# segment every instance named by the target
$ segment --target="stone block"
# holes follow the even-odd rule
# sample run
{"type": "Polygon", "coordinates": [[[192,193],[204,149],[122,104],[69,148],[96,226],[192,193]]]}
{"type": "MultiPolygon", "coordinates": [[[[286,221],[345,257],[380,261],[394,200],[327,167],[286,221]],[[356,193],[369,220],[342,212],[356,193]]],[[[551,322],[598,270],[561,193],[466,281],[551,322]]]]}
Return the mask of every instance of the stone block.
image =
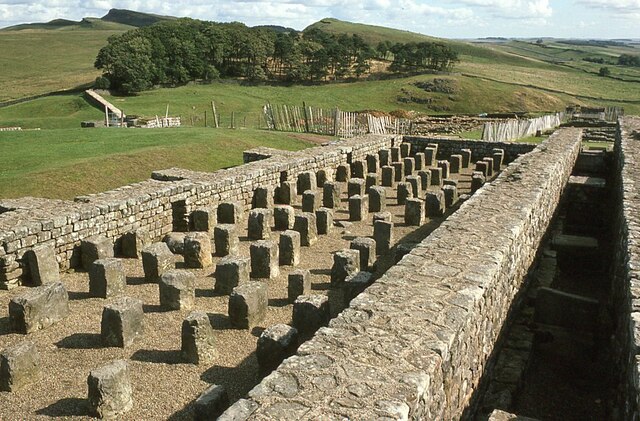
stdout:
{"type": "Polygon", "coordinates": [[[82,240],[81,241],[81,254],[82,266],[85,271],[88,271],[95,260],[114,257],[114,247],[111,239],[103,236],[95,236],[82,240]]]}
{"type": "Polygon", "coordinates": [[[361,293],[371,284],[372,274],[369,272],[361,271],[348,277],[345,281],[342,287],[344,302],[344,308],[348,307],[351,301],[361,293]]]}
{"type": "Polygon", "coordinates": [[[37,381],[40,373],[40,356],[34,343],[30,341],[24,341],[10,347],[6,348],[0,352],[0,391],[15,392],[37,381]]]}
{"type": "Polygon", "coordinates": [[[323,206],[327,208],[340,208],[340,198],[341,190],[339,182],[326,182],[323,187],[323,206]]]}
{"type": "Polygon", "coordinates": [[[60,281],[55,283],[47,284],[34,288],[25,291],[16,296],[9,301],[9,322],[12,331],[19,333],[27,334],[39,330],[44,329],[67,317],[69,311],[68,294],[64,286],[60,281]]]}
{"type": "Polygon", "coordinates": [[[374,222],[374,232],[373,236],[376,243],[376,254],[380,255],[385,253],[389,251],[392,245],[394,240],[393,231],[394,226],[393,222],[389,221],[382,220],[378,220],[374,222]]]}
{"type": "Polygon", "coordinates": [[[159,283],[159,300],[161,308],[168,310],[189,310],[193,308],[195,304],[195,276],[192,272],[185,270],[172,270],[163,274],[159,283]]]}
{"type": "Polygon", "coordinates": [[[392,214],[389,212],[378,212],[373,215],[373,222],[378,221],[386,221],[391,222],[392,220],[392,214]]]}
{"type": "Polygon", "coordinates": [[[351,197],[355,195],[359,195],[361,196],[365,194],[365,189],[366,183],[364,179],[362,178],[353,178],[349,180],[348,185],[348,196],[351,197]]]}
{"type": "Polygon", "coordinates": [[[458,196],[457,187],[453,185],[445,185],[442,189],[444,196],[445,204],[445,208],[448,208],[454,205],[458,200],[458,196]]]}
{"type": "Polygon", "coordinates": [[[427,146],[429,148],[434,149],[436,155],[437,155],[439,147],[439,144],[437,143],[428,143],[427,146]]]}
{"type": "Polygon", "coordinates": [[[260,241],[253,242],[250,247],[251,265],[251,277],[256,278],[266,278],[271,279],[276,278],[279,274],[279,255],[278,246],[275,242],[267,240],[258,240],[260,241]]]}
{"type": "Polygon", "coordinates": [[[429,170],[421,170],[423,171],[418,171],[418,176],[419,176],[421,180],[422,190],[424,191],[428,189],[428,188],[431,184],[431,171],[429,170]]]}
{"type": "Polygon", "coordinates": [[[217,225],[214,230],[214,237],[215,251],[217,256],[224,256],[236,254],[238,250],[239,238],[234,224],[223,224],[221,225],[217,225]]]}
{"type": "Polygon", "coordinates": [[[365,160],[366,158],[367,173],[370,174],[374,174],[378,172],[379,166],[379,159],[378,155],[374,154],[367,154],[365,160]]]}
{"type": "Polygon", "coordinates": [[[256,355],[261,372],[266,374],[276,369],[282,361],[295,353],[298,345],[298,332],[295,328],[285,324],[278,324],[268,327],[258,338],[256,350],[256,355]]]}
{"type": "Polygon", "coordinates": [[[479,161],[477,161],[475,165],[475,172],[481,172],[485,178],[490,177],[488,172],[489,168],[487,162],[483,160],[479,161]]]}
{"type": "Polygon", "coordinates": [[[333,170],[328,168],[327,169],[323,169],[319,170],[316,174],[316,180],[318,189],[319,188],[323,188],[324,184],[327,182],[332,182],[333,180],[333,170]]]}
{"type": "Polygon", "coordinates": [[[410,242],[408,243],[402,243],[397,245],[396,248],[395,253],[394,260],[396,264],[401,261],[404,256],[408,254],[416,247],[416,243],[410,242]]]}
{"type": "Polygon", "coordinates": [[[400,156],[403,158],[409,157],[410,156],[411,148],[411,144],[407,142],[404,142],[400,144],[400,156]]]}
{"type": "Polygon", "coordinates": [[[36,286],[60,281],[59,268],[55,255],[55,251],[53,246],[41,245],[33,248],[25,253],[25,258],[28,262],[32,283],[36,286]]]}
{"type": "Polygon", "coordinates": [[[341,285],[347,277],[360,271],[360,254],[358,250],[344,249],[333,254],[333,265],[331,271],[331,286],[341,285]]]}
{"type": "Polygon", "coordinates": [[[278,204],[289,205],[295,205],[297,201],[297,183],[292,181],[283,181],[275,190],[275,200],[278,204]]]}
{"type": "MultiPolygon", "coordinates": [[[[184,239],[187,233],[179,232],[171,232],[166,234],[162,241],[166,244],[171,253],[180,255],[184,254],[184,239]]],[[[148,246],[147,244],[142,250],[148,246]]]]}
{"type": "Polygon", "coordinates": [[[194,210],[191,214],[191,223],[193,231],[197,231],[209,233],[212,233],[214,228],[217,223],[217,211],[213,209],[207,208],[203,208],[194,210]]]}
{"type": "Polygon", "coordinates": [[[109,347],[118,347],[125,348],[130,346],[142,336],[144,332],[144,319],[143,304],[141,300],[128,297],[122,297],[103,307],[101,323],[101,337],[103,345],[109,347]]]}
{"type": "Polygon", "coordinates": [[[262,240],[269,239],[271,235],[271,230],[273,215],[271,209],[260,208],[258,209],[254,209],[249,212],[248,219],[248,226],[247,235],[250,240],[262,240]]]}
{"type": "Polygon", "coordinates": [[[367,172],[365,162],[361,161],[356,161],[351,164],[351,177],[354,178],[364,179],[365,176],[367,172]]]}
{"type": "Polygon", "coordinates": [[[214,340],[214,332],[207,313],[199,311],[192,312],[183,320],[181,330],[181,356],[183,360],[193,364],[207,364],[212,362],[217,353],[214,340]]]}
{"type": "Polygon", "coordinates": [[[332,209],[322,207],[315,212],[317,233],[319,235],[325,235],[330,234],[333,228],[333,213],[332,209]]]}
{"type": "Polygon", "coordinates": [[[310,190],[315,191],[317,185],[316,176],[313,171],[307,171],[299,174],[297,178],[297,192],[304,192],[310,190]]]}
{"type": "Polygon", "coordinates": [[[195,420],[198,421],[205,421],[217,419],[225,411],[229,405],[229,398],[225,387],[221,385],[213,384],[206,389],[196,400],[194,404],[195,420]]]}
{"type": "MultiPolygon", "coordinates": [[[[319,206],[320,206],[319,199],[315,191],[308,190],[303,193],[302,202],[302,212],[309,212],[314,213],[319,206]]],[[[324,189],[323,192],[324,194],[324,189]]]]}
{"type": "Polygon", "coordinates": [[[425,163],[425,156],[423,152],[419,152],[414,155],[415,169],[416,171],[420,171],[425,169],[426,168],[425,163]]]}
{"type": "Polygon", "coordinates": [[[455,154],[450,156],[449,160],[450,166],[450,173],[453,174],[459,174],[462,169],[462,155],[455,154]]]}
{"type": "Polygon", "coordinates": [[[483,161],[487,163],[487,175],[488,177],[492,177],[494,173],[494,163],[493,158],[488,157],[484,157],[486,158],[483,158],[483,161]]]}
{"type": "Polygon", "coordinates": [[[301,295],[307,295],[311,293],[311,278],[309,270],[303,269],[298,269],[291,272],[288,276],[288,300],[291,302],[295,301],[296,298],[301,295]]]}
{"type": "Polygon", "coordinates": [[[250,259],[244,257],[226,256],[217,263],[215,273],[215,285],[214,290],[218,293],[227,295],[230,294],[235,287],[243,284],[249,282],[250,278],[250,259]]]}
{"type": "Polygon", "coordinates": [[[385,211],[386,207],[386,188],[378,186],[373,186],[368,189],[369,203],[369,212],[375,213],[376,212],[381,212],[385,211]]]}
{"type": "Polygon", "coordinates": [[[300,233],[293,230],[287,230],[280,235],[279,242],[279,265],[297,266],[299,264],[301,255],[300,246],[300,233]]]}
{"type": "Polygon", "coordinates": [[[444,179],[449,178],[450,174],[450,165],[449,161],[444,160],[440,160],[438,161],[437,162],[437,166],[442,169],[442,179],[444,179]]]}
{"type": "Polygon", "coordinates": [[[383,166],[381,170],[382,172],[382,176],[381,180],[382,186],[387,187],[394,187],[395,185],[395,168],[392,166],[383,166]]]}
{"type": "Polygon", "coordinates": [[[404,174],[404,163],[402,162],[393,162],[392,165],[394,169],[394,181],[396,182],[400,182],[403,180],[404,174]]]}
{"type": "Polygon", "coordinates": [[[350,179],[351,169],[349,164],[342,164],[337,166],[335,180],[338,182],[346,182],[350,179]]]}
{"type": "Polygon", "coordinates": [[[382,149],[378,151],[378,154],[380,168],[381,167],[390,165],[391,161],[391,151],[388,149],[382,149]]]}
{"type": "Polygon", "coordinates": [[[377,174],[367,174],[365,182],[365,192],[369,190],[371,187],[376,186],[379,184],[379,178],[377,174]]]}
{"type": "Polygon", "coordinates": [[[400,161],[401,157],[400,152],[400,147],[392,147],[390,148],[391,156],[391,163],[395,163],[400,161]]]}
{"type": "Polygon", "coordinates": [[[571,330],[592,331],[597,327],[598,319],[598,301],[594,299],[557,290],[552,288],[544,287],[538,289],[537,296],[535,302],[535,322],[540,323],[564,327],[571,330]]]}
{"type": "Polygon", "coordinates": [[[428,167],[433,167],[436,165],[436,161],[437,149],[431,147],[427,147],[424,149],[425,161],[425,166],[428,167]]]}
{"type": "Polygon", "coordinates": [[[405,224],[409,226],[420,226],[424,223],[425,207],[424,201],[420,199],[415,198],[413,199],[408,199],[405,205],[405,224]]]}
{"type": "Polygon", "coordinates": [[[218,205],[217,212],[217,224],[238,224],[242,221],[243,207],[240,203],[236,202],[223,202],[218,205]]]}
{"type": "Polygon", "coordinates": [[[461,149],[459,153],[462,157],[462,168],[467,168],[470,166],[472,157],[472,153],[470,149],[461,149]]]}
{"type": "Polygon", "coordinates": [[[252,208],[256,209],[257,208],[269,209],[273,208],[274,204],[274,189],[270,186],[261,186],[254,189],[253,193],[252,202],[252,208]]]}
{"type": "Polygon", "coordinates": [[[359,266],[361,270],[373,270],[376,260],[376,244],[375,240],[367,237],[358,237],[351,241],[350,245],[350,249],[359,251],[359,266]]]}
{"type": "Polygon", "coordinates": [[[294,226],[294,230],[300,232],[300,240],[302,246],[311,246],[317,242],[317,223],[315,214],[311,213],[304,213],[296,216],[294,226]]]}
{"type": "Polygon", "coordinates": [[[493,163],[493,168],[495,172],[499,172],[501,168],[504,157],[503,153],[494,152],[492,155],[493,163]]]}
{"type": "Polygon", "coordinates": [[[120,247],[122,256],[132,258],[140,258],[142,251],[145,247],[153,242],[151,235],[147,228],[138,228],[138,229],[127,232],[123,234],[120,240],[120,247]]]}
{"type": "Polygon", "coordinates": [[[267,311],[268,301],[268,291],[266,283],[255,281],[251,281],[235,288],[229,297],[228,308],[229,319],[232,325],[237,328],[250,329],[259,324],[265,319],[267,311]]]}
{"type": "Polygon", "coordinates": [[[405,177],[413,175],[413,174],[415,170],[415,161],[413,157],[407,157],[403,159],[404,169],[404,173],[405,177]]]}
{"type": "Polygon", "coordinates": [[[306,336],[312,334],[321,327],[328,325],[330,318],[329,298],[326,295],[316,294],[310,295],[302,295],[297,298],[293,305],[293,312],[292,323],[301,335],[306,336]]]}
{"type": "Polygon", "coordinates": [[[184,245],[184,263],[186,268],[206,268],[212,266],[212,247],[210,235],[204,232],[192,232],[185,236],[184,245]]]}
{"type": "Polygon", "coordinates": [[[430,218],[443,216],[445,211],[445,203],[444,194],[442,190],[431,192],[427,192],[425,198],[426,216],[430,218]]]}
{"type": "Polygon", "coordinates": [[[410,184],[412,192],[412,197],[417,198],[421,195],[423,190],[422,185],[422,180],[419,176],[415,176],[414,175],[410,176],[407,176],[405,180],[406,182],[410,184]]]}
{"type": "Polygon", "coordinates": [[[174,257],[168,247],[165,243],[154,243],[142,249],[142,260],[145,279],[148,282],[158,282],[163,273],[174,268],[174,257]]]}
{"type": "Polygon", "coordinates": [[[355,195],[349,198],[349,213],[350,221],[361,221],[366,219],[368,215],[368,207],[369,209],[368,199],[369,199],[367,195],[362,196],[360,195],[355,195]]]}
{"type": "Polygon", "coordinates": [[[120,295],[125,291],[126,285],[126,279],[124,267],[120,259],[113,258],[101,259],[94,261],[89,271],[89,293],[92,297],[109,298],[120,295]]]}
{"type": "Polygon", "coordinates": [[[442,168],[438,167],[439,168],[430,168],[431,178],[431,185],[434,186],[441,187],[443,184],[443,177],[442,168]]]}
{"type": "Polygon", "coordinates": [[[444,180],[443,181],[443,186],[455,186],[457,189],[458,185],[458,181],[456,180],[450,179],[446,179],[444,180]]]}
{"type": "Polygon", "coordinates": [[[100,418],[113,419],[131,410],[133,406],[132,387],[130,382],[127,364],[124,360],[116,360],[106,365],[91,371],[87,379],[88,391],[88,405],[90,415],[100,418]]]}
{"type": "Polygon", "coordinates": [[[397,186],[397,205],[404,205],[408,199],[413,198],[413,189],[410,183],[404,182],[400,182],[397,186]]]}
{"type": "Polygon", "coordinates": [[[295,210],[292,206],[286,205],[274,205],[274,228],[279,231],[284,230],[292,229],[294,225],[295,221],[295,210]]]}

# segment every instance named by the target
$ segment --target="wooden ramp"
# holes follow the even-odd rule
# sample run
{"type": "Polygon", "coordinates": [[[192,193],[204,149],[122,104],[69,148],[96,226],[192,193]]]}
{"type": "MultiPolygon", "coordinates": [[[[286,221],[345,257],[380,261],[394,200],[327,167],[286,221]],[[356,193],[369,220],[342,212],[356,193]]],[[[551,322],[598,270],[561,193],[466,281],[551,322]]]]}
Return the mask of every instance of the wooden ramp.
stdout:
{"type": "Polygon", "coordinates": [[[123,111],[119,109],[112,104],[106,100],[100,95],[91,89],[89,89],[85,91],[85,94],[91,102],[92,101],[98,105],[103,109],[106,107],[111,114],[116,115],[119,119],[126,117],[123,113],[123,111]]]}

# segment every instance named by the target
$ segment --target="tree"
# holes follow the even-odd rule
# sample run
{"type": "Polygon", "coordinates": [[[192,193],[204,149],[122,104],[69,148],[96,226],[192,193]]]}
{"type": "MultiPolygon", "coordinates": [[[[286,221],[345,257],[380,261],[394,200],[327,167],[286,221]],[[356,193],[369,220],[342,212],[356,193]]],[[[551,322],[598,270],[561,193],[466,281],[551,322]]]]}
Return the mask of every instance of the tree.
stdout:
{"type": "Polygon", "coordinates": [[[599,71],[598,75],[602,77],[606,77],[610,76],[611,73],[609,68],[607,67],[601,67],[599,70],[599,71]]]}

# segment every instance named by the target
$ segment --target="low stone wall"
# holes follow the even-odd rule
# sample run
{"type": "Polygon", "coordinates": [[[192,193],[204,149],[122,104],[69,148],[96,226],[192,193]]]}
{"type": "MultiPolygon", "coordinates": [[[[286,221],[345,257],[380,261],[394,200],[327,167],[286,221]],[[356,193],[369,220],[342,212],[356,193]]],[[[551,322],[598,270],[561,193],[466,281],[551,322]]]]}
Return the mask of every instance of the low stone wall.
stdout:
{"type": "Polygon", "coordinates": [[[613,280],[612,284],[610,309],[614,312],[616,320],[616,330],[612,347],[616,365],[621,373],[618,396],[620,400],[617,406],[623,413],[618,414],[618,419],[637,420],[640,416],[640,190],[640,173],[638,169],[640,162],[640,117],[624,117],[619,122],[615,151],[616,155],[615,188],[616,211],[615,222],[616,236],[613,280]]]}
{"type": "Polygon", "coordinates": [[[472,153],[472,162],[476,161],[491,155],[493,149],[502,149],[505,153],[505,162],[508,163],[513,161],[519,156],[532,151],[536,146],[536,144],[508,142],[494,142],[478,140],[462,139],[461,140],[443,137],[426,137],[404,136],[404,141],[411,143],[415,152],[424,149],[429,142],[438,144],[437,159],[446,159],[453,154],[458,154],[461,149],[470,149],[472,153]]]}
{"type": "Polygon", "coordinates": [[[249,393],[248,398],[238,401],[224,414],[222,419],[369,419],[458,419],[469,405],[508,313],[511,303],[535,257],[538,246],[554,213],[579,152],[581,133],[578,129],[562,129],[529,154],[517,159],[491,184],[481,189],[426,239],[351,303],[350,307],[299,348],[297,355],[286,360],[249,393]]]}

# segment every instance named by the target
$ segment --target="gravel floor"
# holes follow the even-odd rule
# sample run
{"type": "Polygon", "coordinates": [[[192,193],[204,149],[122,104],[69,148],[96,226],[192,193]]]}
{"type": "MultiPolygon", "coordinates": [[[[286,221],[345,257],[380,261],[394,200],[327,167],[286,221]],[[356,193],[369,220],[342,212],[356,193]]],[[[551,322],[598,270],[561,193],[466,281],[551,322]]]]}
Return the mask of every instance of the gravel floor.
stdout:
{"type": "MultiPolygon", "coordinates": [[[[101,347],[99,334],[102,308],[109,300],[88,297],[88,274],[81,272],[62,273],[62,278],[70,296],[70,315],[64,320],[44,330],[25,336],[9,332],[8,303],[13,296],[24,291],[27,286],[10,291],[0,291],[0,350],[28,338],[35,343],[41,355],[41,376],[39,381],[15,393],[0,392],[0,420],[35,419],[49,417],[86,418],[87,377],[90,371],[115,359],[127,359],[134,392],[134,408],[121,419],[191,419],[193,401],[212,383],[221,384],[227,388],[231,402],[243,397],[260,379],[255,354],[256,339],[265,328],[276,323],[291,323],[292,306],[287,300],[287,276],[293,268],[282,267],[278,278],[269,281],[269,308],[266,320],[252,331],[231,329],[227,315],[228,297],[213,295],[215,257],[213,267],[194,271],[197,277],[196,304],[194,310],[207,311],[214,327],[219,353],[212,365],[195,365],[182,363],[179,356],[181,322],[191,311],[162,311],[159,306],[158,285],[144,282],[141,260],[123,259],[126,268],[127,284],[125,295],[141,299],[144,304],[146,330],[141,340],[126,349],[101,347]]],[[[333,251],[348,247],[353,237],[373,235],[372,223],[370,214],[368,220],[354,224],[346,229],[336,227],[330,235],[319,237],[319,241],[311,247],[303,247],[300,268],[310,269],[314,293],[324,294],[328,292],[333,251]]],[[[396,225],[394,233],[396,243],[422,241],[443,219],[429,220],[420,228],[405,226],[403,219],[404,206],[390,205],[396,202],[395,190],[387,188],[387,210],[391,212],[396,225]]],[[[377,263],[376,278],[393,264],[393,249],[388,255],[380,256],[377,263]]],[[[335,220],[348,220],[346,195],[343,194],[342,210],[335,212],[335,220]]],[[[460,178],[460,193],[469,192],[470,172],[466,171],[460,178]]],[[[240,254],[249,257],[249,243],[246,237],[241,237],[240,254]]],[[[176,266],[181,267],[181,256],[176,256],[176,266]]],[[[277,241],[279,233],[273,231],[272,238],[277,241]]]]}

